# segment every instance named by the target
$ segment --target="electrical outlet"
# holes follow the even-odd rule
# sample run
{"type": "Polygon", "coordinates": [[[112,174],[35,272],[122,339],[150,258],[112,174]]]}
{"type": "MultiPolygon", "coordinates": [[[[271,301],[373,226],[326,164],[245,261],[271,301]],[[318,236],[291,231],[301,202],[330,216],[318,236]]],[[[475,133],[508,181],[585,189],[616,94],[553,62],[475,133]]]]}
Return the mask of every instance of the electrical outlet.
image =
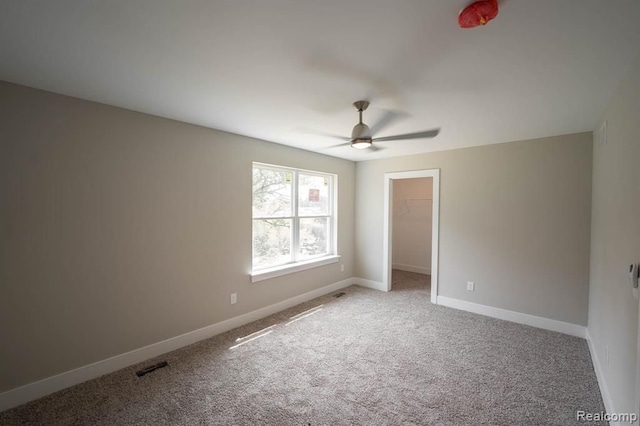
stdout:
{"type": "Polygon", "coordinates": [[[471,281],[469,281],[468,280],[466,289],[469,291],[474,291],[475,287],[475,283],[471,281]]]}
{"type": "Polygon", "coordinates": [[[608,368],[610,364],[610,351],[608,346],[605,346],[605,364],[608,368]]]}
{"type": "Polygon", "coordinates": [[[341,264],[340,267],[340,271],[343,272],[344,272],[344,264],[341,264]]]}
{"type": "Polygon", "coordinates": [[[232,293],[230,299],[230,303],[232,304],[236,304],[237,302],[237,295],[236,293],[232,293]]]}

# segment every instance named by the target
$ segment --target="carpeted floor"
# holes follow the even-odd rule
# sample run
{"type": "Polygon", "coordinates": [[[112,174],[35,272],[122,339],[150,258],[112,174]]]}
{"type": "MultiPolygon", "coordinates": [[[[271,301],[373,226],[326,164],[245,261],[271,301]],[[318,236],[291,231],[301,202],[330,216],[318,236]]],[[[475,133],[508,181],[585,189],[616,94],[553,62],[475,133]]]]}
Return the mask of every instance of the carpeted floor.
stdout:
{"type": "Polygon", "coordinates": [[[578,338],[429,304],[429,276],[394,270],[393,292],[385,293],[356,286],[348,287],[342,297],[324,296],[262,320],[143,363],[73,387],[0,414],[0,424],[85,425],[152,425],[167,424],[190,425],[395,425],[399,424],[450,425],[558,425],[581,424],[575,420],[575,411],[600,412],[604,410],[586,342],[578,338]],[[140,378],[134,371],[165,359],[170,365],[140,378]]]}

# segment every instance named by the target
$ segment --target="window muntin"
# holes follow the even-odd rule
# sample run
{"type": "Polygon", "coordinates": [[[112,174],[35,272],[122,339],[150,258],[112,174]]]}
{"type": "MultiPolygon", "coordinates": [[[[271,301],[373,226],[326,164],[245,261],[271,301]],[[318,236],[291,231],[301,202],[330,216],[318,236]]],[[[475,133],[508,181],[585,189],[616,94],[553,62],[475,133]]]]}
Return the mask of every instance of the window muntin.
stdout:
{"type": "Polygon", "coordinates": [[[254,163],[253,168],[253,218],[252,267],[254,271],[325,257],[335,253],[333,232],[335,225],[334,204],[335,176],[329,174],[254,163]]]}

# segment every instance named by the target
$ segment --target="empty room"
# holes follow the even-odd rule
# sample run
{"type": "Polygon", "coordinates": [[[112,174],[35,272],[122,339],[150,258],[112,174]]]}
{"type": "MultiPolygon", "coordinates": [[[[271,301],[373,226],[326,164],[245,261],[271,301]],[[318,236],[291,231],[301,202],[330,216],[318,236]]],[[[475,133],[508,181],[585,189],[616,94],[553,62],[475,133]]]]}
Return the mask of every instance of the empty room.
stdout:
{"type": "Polygon", "coordinates": [[[153,1],[3,0],[0,4],[0,240],[0,425],[397,425],[506,425],[639,424],[640,402],[639,300],[640,228],[640,2],[633,0],[224,1],[220,0],[153,1]]]}

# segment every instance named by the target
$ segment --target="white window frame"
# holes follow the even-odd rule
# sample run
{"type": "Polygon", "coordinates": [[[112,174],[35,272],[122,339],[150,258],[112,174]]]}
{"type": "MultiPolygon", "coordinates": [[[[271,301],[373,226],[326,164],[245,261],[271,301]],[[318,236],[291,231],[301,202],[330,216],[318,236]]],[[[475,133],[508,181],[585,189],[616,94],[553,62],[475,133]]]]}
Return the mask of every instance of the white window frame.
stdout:
{"type": "MultiPolygon", "coordinates": [[[[292,224],[291,239],[291,259],[285,263],[256,268],[253,267],[253,230],[252,234],[252,270],[250,274],[252,282],[256,282],[304,270],[339,262],[340,257],[337,250],[337,207],[338,177],[334,174],[312,170],[301,169],[263,163],[253,162],[251,171],[252,175],[255,167],[280,172],[287,172],[292,174],[291,190],[292,196],[292,216],[280,217],[280,219],[290,219],[292,224]],[[329,193],[328,197],[329,205],[329,215],[300,216],[298,209],[298,182],[300,173],[307,175],[329,178],[329,193]],[[328,253],[302,259],[299,258],[299,237],[300,219],[313,218],[326,218],[327,218],[329,231],[328,236],[328,253]]],[[[267,219],[262,217],[256,217],[252,215],[252,231],[254,220],[267,219]]],[[[253,210],[253,189],[252,191],[252,212],[253,210]]]]}

